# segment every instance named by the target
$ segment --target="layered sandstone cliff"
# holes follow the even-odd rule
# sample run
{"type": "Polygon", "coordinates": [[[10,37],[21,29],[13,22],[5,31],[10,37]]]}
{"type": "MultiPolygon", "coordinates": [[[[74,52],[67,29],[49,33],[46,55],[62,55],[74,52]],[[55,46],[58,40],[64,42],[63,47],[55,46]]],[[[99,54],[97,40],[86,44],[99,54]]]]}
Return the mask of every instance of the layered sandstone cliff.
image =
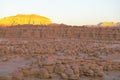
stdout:
{"type": "Polygon", "coordinates": [[[0,25],[8,26],[15,25],[20,25],[27,24],[40,25],[46,25],[51,23],[51,20],[49,18],[37,15],[33,14],[26,15],[24,14],[18,14],[18,15],[6,17],[0,19],[0,25]]]}

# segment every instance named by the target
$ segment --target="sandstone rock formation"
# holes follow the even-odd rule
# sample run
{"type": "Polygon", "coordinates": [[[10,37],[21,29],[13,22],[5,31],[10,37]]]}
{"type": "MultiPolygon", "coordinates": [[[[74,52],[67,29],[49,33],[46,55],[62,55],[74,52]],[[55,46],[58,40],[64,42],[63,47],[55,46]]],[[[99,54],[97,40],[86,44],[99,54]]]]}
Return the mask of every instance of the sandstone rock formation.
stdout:
{"type": "Polygon", "coordinates": [[[120,26],[120,22],[119,22],[115,24],[117,25],[115,26],[120,26]]]}
{"type": "Polygon", "coordinates": [[[101,26],[105,26],[103,27],[109,26],[110,27],[115,26],[115,23],[113,22],[102,22],[97,25],[101,26]]]}
{"type": "Polygon", "coordinates": [[[40,39],[60,39],[58,38],[65,39],[63,38],[68,39],[73,39],[73,38],[77,39],[92,40],[109,40],[107,41],[114,40],[120,40],[120,27],[116,28],[117,27],[75,27],[60,25],[53,25],[49,24],[51,25],[20,25],[14,26],[9,28],[9,27],[4,28],[0,27],[0,38],[22,38],[37,39],[35,38],[40,39]]]}
{"type": "Polygon", "coordinates": [[[46,25],[51,23],[51,20],[48,18],[41,16],[33,14],[26,15],[24,14],[18,14],[18,15],[6,17],[0,19],[0,25],[8,26],[17,25],[29,24],[36,25],[46,25]]]}
{"type": "Polygon", "coordinates": [[[0,80],[120,80],[120,27],[104,27],[106,28],[100,27],[73,27],[62,25],[57,25],[62,27],[58,27],[57,28],[55,24],[52,28],[52,25],[16,25],[18,26],[10,27],[0,27],[0,80]]]}

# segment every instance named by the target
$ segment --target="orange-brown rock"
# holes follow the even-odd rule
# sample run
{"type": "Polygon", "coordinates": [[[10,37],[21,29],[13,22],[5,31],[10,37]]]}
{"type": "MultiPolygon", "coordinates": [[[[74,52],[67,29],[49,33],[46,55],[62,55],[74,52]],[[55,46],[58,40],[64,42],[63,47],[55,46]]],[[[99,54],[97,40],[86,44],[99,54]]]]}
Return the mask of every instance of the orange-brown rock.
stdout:
{"type": "Polygon", "coordinates": [[[62,25],[62,27],[60,27],[49,25],[21,25],[23,26],[18,25],[14,27],[10,27],[0,28],[0,80],[119,80],[120,78],[120,27],[75,27],[69,26],[69,27],[62,25]]]}
{"type": "Polygon", "coordinates": [[[119,22],[115,24],[117,25],[115,26],[120,26],[120,22],[119,22]]]}
{"type": "Polygon", "coordinates": [[[27,14],[29,15],[25,14],[18,14],[18,15],[6,17],[0,19],[0,25],[8,26],[17,25],[29,24],[36,25],[46,25],[51,23],[51,20],[50,19],[46,17],[33,14],[27,14]]]}

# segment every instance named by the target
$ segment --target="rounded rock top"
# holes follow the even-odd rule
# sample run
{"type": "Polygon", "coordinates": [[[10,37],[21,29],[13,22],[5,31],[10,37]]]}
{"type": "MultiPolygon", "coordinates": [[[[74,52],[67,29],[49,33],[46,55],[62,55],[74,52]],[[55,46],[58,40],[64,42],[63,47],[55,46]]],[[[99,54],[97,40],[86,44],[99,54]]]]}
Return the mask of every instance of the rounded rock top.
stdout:
{"type": "Polygon", "coordinates": [[[14,16],[10,16],[6,17],[0,19],[0,25],[8,26],[17,25],[31,24],[34,25],[47,25],[51,23],[51,20],[49,18],[42,16],[34,14],[18,14],[14,16]]]}

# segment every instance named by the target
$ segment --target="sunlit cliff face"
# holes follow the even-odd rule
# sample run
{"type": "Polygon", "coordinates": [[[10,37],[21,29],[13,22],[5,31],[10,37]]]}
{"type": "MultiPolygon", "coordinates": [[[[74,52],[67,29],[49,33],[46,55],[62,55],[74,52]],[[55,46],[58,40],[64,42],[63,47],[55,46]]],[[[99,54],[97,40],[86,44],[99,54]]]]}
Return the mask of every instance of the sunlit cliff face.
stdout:
{"type": "Polygon", "coordinates": [[[102,22],[98,25],[101,26],[107,27],[106,26],[112,27],[116,25],[114,22],[102,22]]]}
{"type": "Polygon", "coordinates": [[[48,18],[41,16],[33,14],[26,15],[24,14],[18,14],[18,15],[6,17],[0,19],[0,25],[8,26],[17,25],[29,24],[38,25],[46,25],[51,23],[51,20],[48,18]]]}

